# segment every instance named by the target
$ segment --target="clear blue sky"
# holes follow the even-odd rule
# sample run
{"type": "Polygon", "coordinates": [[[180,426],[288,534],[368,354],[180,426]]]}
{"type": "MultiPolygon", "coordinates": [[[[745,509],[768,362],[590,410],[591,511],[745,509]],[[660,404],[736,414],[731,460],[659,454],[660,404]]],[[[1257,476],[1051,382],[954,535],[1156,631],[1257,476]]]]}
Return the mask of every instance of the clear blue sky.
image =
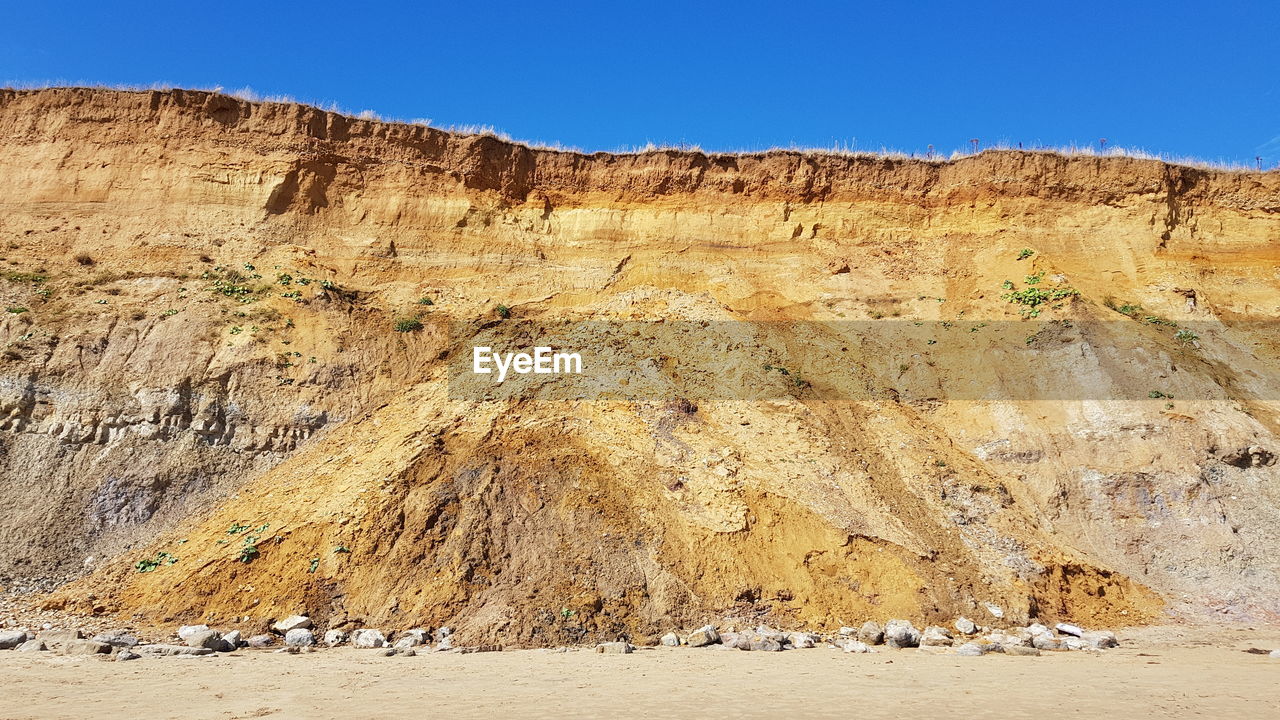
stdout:
{"type": "Polygon", "coordinates": [[[1280,163],[1280,1],[1079,1],[863,2],[573,2],[271,2],[50,2],[4,0],[0,26],[0,84],[71,83],[244,87],[401,119],[430,118],[436,125],[487,124],[521,139],[556,142],[591,150],[687,141],[709,150],[842,145],[922,151],[931,143],[943,151],[967,146],[968,138],[1031,144],[1109,143],[1156,152],[1251,164],[1261,154],[1269,165],[1280,163]]]}

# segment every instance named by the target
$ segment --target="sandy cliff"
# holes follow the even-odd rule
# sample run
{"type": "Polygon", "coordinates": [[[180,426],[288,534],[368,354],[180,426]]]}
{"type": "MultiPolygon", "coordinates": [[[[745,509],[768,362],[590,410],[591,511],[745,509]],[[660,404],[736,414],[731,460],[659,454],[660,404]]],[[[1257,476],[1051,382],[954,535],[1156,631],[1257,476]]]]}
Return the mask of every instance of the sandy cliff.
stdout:
{"type": "Polygon", "coordinates": [[[1205,170],[1142,160],[994,151],[948,163],[782,152],[733,156],[663,151],[621,156],[547,151],[417,126],[360,120],[300,105],[251,103],[208,92],[0,91],[0,253],[5,272],[0,367],[0,582],[18,590],[63,585],[51,601],[74,609],[150,619],[259,620],[304,609],[326,624],[454,624],[469,636],[539,644],[628,632],[636,637],[721,616],[771,616],[778,624],[831,626],[894,616],[941,618],[964,612],[1124,625],[1170,612],[1259,622],[1280,613],[1280,491],[1276,316],[1279,311],[1280,175],[1205,170]],[[477,339],[519,345],[572,318],[578,342],[604,344],[599,328],[634,322],[619,352],[680,392],[557,393],[552,380],[487,400],[447,379],[477,339]],[[1035,307],[1010,301],[1009,293],[1042,288],[1049,294],[1035,307]],[[424,327],[397,333],[395,322],[411,316],[424,327]]]}

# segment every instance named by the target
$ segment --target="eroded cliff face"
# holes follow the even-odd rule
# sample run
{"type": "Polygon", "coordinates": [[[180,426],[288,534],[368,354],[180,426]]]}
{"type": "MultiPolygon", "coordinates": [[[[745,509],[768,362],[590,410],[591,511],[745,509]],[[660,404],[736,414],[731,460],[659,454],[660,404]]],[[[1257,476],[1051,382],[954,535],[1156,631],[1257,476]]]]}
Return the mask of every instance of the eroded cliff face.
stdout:
{"type": "Polygon", "coordinates": [[[627,631],[636,637],[714,617],[770,615],[779,624],[832,626],[873,618],[988,612],[1121,625],[1171,612],[1258,621],[1280,614],[1280,529],[1276,376],[1280,175],[1209,171],[1138,160],[995,151],[948,163],[776,152],[739,157],[665,151],[623,156],[542,151],[423,127],[358,120],[300,105],[249,103],[208,92],[0,91],[0,240],[4,263],[0,422],[0,576],[16,589],[66,582],[51,603],[149,620],[263,618],[305,610],[326,624],[453,624],[472,637],[540,644],[627,631]],[[477,339],[520,346],[565,320],[654,326],[696,322],[705,335],[635,333],[629,349],[654,377],[679,380],[679,395],[556,395],[553,380],[490,400],[460,391],[446,376],[477,339]],[[755,344],[768,354],[734,375],[734,387],[764,390],[750,399],[723,392],[725,378],[692,371],[755,344]],[[1059,290],[1032,320],[1007,294],[1035,287],[1059,290]],[[928,330],[930,338],[900,339],[877,323],[928,330]],[[424,328],[397,333],[394,322],[411,316],[424,328]],[[1010,392],[974,396],[974,383],[1010,392]]]}

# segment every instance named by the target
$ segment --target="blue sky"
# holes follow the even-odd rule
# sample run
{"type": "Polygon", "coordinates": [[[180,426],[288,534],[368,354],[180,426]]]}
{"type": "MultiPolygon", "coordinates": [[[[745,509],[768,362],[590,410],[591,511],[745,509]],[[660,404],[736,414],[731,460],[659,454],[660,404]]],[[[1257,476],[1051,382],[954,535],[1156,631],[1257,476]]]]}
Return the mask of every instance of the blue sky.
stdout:
{"type": "Polygon", "coordinates": [[[429,118],[437,125],[487,124],[522,139],[604,150],[658,143],[691,143],[710,150],[803,146],[915,150],[966,148],[969,141],[1062,145],[1108,142],[1160,153],[1252,165],[1259,154],[1269,167],[1280,163],[1280,1],[1056,2],[752,2],[407,2],[37,2],[4,1],[0,25],[0,84],[127,84],[243,88],[402,119],[429,118]]]}

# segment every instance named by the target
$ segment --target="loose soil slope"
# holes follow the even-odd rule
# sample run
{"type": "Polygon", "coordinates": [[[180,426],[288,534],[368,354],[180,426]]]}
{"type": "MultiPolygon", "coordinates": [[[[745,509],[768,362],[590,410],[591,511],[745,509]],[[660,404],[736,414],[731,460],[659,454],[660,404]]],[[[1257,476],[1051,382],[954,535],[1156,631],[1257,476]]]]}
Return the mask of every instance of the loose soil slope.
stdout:
{"type": "Polygon", "coordinates": [[[635,638],[729,614],[818,627],[898,616],[930,619],[1000,607],[1006,616],[1131,625],[1170,611],[1256,621],[1280,614],[1276,338],[1280,175],[1202,170],[1142,160],[996,151],[946,163],[800,153],[583,155],[204,92],[56,89],[0,92],[0,240],[5,270],[0,367],[0,580],[15,590],[61,588],[51,603],[145,620],[254,621],[305,610],[325,625],[456,625],[470,638],[541,644],[629,632],[635,638]],[[565,393],[550,379],[487,400],[448,379],[479,337],[496,346],[536,344],[539,328],[564,327],[588,347],[623,322],[664,331],[629,331],[625,351],[673,393],[565,393]],[[1054,294],[1028,321],[1005,295],[1036,284],[1054,294]],[[411,316],[424,328],[396,333],[394,323],[411,316]],[[733,382],[700,368],[731,367],[733,382]],[[750,364],[722,361],[744,351],[750,364]]]}

